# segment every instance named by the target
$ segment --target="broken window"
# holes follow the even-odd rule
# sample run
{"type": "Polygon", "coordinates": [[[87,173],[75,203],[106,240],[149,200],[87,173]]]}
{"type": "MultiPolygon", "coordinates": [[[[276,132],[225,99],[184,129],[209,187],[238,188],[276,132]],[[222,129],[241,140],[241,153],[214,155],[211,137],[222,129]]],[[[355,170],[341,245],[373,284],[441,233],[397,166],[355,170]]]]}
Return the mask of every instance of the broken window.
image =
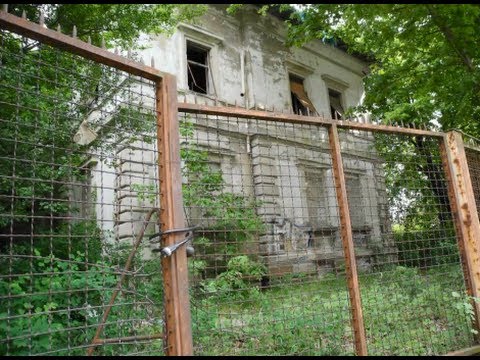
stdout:
{"type": "Polygon", "coordinates": [[[305,91],[303,84],[303,79],[291,74],[289,75],[290,83],[291,96],[293,112],[299,115],[307,115],[316,113],[316,111],[308,96],[305,91]]]}
{"type": "Polygon", "coordinates": [[[188,84],[188,88],[191,90],[199,93],[208,94],[208,81],[210,68],[209,67],[209,62],[208,57],[209,53],[209,49],[200,45],[194,43],[190,41],[187,41],[187,64],[188,84]]]}
{"type": "Polygon", "coordinates": [[[340,92],[330,89],[328,89],[330,107],[331,115],[332,119],[335,119],[339,120],[343,119],[344,111],[342,104],[342,95],[340,92]]]}

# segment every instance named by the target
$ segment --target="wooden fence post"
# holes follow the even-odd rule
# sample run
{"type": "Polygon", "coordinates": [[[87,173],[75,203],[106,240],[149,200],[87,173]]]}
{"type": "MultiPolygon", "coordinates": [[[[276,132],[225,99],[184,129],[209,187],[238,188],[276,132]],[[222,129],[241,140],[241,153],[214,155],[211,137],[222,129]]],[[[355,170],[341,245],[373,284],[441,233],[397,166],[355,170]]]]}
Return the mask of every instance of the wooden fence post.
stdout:
{"type": "MultiPolygon", "coordinates": [[[[449,195],[453,218],[465,279],[467,291],[470,296],[480,298],[480,225],[471,181],[466,156],[462,137],[460,133],[452,131],[445,134],[443,141],[440,141],[440,147],[444,169],[446,174],[449,190],[449,195]]],[[[477,331],[480,330],[480,303],[474,302],[475,321],[474,325],[477,331]]]]}
{"type": "MultiPolygon", "coordinates": [[[[180,163],[179,127],[177,113],[177,101],[176,78],[171,75],[166,75],[156,83],[157,127],[158,155],[160,190],[160,213],[161,231],[185,228],[185,222],[183,210],[182,189],[182,181],[180,163]]],[[[162,257],[162,269],[163,273],[165,298],[166,340],[167,344],[166,355],[192,355],[193,351],[191,325],[186,247],[184,244],[170,256],[162,257]]],[[[170,246],[181,241],[185,238],[185,233],[170,233],[164,237],[164,241],[159,242],[164,246],[170,246]]]]}
{"type": "Polygon", "coordinates": [[[337,199],[339,206],[341,229],[341,235],[346,263],[346,270],[352,315],[352,322],[354,333],[356,354],[364,356],[367,355],[367,349],[366,338],[361,301],[354,247],[352,230],[347,195],[346,185],[340,146],[338,132],[336,124],[329,126],[329,138],[332,162],[337,199]]]}

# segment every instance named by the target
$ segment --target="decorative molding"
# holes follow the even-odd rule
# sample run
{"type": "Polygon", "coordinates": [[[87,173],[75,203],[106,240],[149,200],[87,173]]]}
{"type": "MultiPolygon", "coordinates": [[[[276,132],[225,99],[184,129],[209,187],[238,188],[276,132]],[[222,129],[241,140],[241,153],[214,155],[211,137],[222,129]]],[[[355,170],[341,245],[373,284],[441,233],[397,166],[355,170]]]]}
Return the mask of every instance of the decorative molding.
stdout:
{"type": "Polygon", "coordinates": [[[347,70],[363,78],[365,75],[362,71],[366,64],[359,59],[341,50],[328,45],[323,44],[320,40],[316,40],[302,46],[301,49],[307,51],[347,70]],[[342,61],[342,56],[346,60],[342,61]]]}
{"type": "Polygon", "coordinates": [[[340,79],[331,76],[327,74],[322,74],[321,77],[327,85],[328,87],[338,91],[341,92],[345,91],[349,86],[350,85],[346,82],[340,79]]]}
{"type": "Polygon", "coordinates": [[[351,177],[352,178],[360,178],[360,180],[362,176],[367,176],[367,174],[366,170],[358,168],[352,168],[348,167],[350,168],[346,168],[344,174],[345,172],[345,178],[351,177]]]}
{"type": "Polygon", "coordinates": [[[297,166],[301,167],[303,170],[307,169],[313,172],[317,171],[318,172],[323,172],[331,169],[331,166],[329,157],[325,155],[324,157],[316,158],[316,160],[312,160],[303,158],[298,158],[297,161],[297,166]]]}
{"type": "Polygon", "coordinates": [[[191,40],[197,41],[201,43],[212,45],[218,45],[224,43],[224,38],[214,34],[206,30],[184,23],[179,23],[178,27],[187,37],[193,39],[191,40]]]}
{"type": "Polygon", "coordinates": [[[308,76],[314,73],[315,69],[309,66],[292,59],[287,59],[285,62],[288,72],[301,77],[305,79],[308,76]]]}

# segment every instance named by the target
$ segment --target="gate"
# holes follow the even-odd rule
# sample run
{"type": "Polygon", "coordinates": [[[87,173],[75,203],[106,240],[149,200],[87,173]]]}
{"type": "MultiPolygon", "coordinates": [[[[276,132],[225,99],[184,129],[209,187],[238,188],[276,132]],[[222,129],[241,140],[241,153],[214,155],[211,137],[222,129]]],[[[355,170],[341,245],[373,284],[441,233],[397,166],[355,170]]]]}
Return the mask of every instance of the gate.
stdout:
{"type": "Polygon", "coordinates": [[[2,154],[1,196],[2,328],[1,352],[6,355],[47,354],[59,355],[96,354],[187,354],[191,348],[190,322],[185,251],[162,257],[160,273],[158,247],[151,246],[147,237],[161,239],[163,248],[172,245],[184,237],[187,231],[176,231],[183,228],[181,196],[177,175],[179,171],[178,131],[176,119],[176,83],[172,76],[63,34],[1,11],[1,32],[2,154]]]}
{"type": "Polygon", "coordinates": [[[199,355],[427,355],[447,353],[478,344],[480,227],[475,203],[476,165],[458,132],[441,133],[417,129],[227,107],[177,103],[176,79],[151,67],[1,11],[0,16],[1,39],[0,222],[1,353],[5,355],[111,355],[116,354],[199,355]]]}

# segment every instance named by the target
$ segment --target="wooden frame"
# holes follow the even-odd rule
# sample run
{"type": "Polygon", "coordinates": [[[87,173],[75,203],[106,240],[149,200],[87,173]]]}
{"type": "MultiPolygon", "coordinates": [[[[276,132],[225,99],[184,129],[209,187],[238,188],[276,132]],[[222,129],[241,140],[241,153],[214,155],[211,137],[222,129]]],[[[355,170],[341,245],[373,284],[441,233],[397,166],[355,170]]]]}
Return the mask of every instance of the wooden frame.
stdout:
{"type": "Polygon", "coordinates": [[[160,79],[167,74],[156,69],[128,59],[120,55],[113,54],[109,51],[84,42],[80,40],[44,27],[40,25],[2,11],[0,11],[0,27],[52,46],[83,57],[118,69],[134,75],[140,76],[153,81],[160,79]]]}
{"type": "Polygon", "coordinates": [[[346,121],[328,119],[318,116],[307,116],[284,113],[276,112],[269,112],[258,110],[249,110],[238,107],[225,107],[186,103],[178,103],[178,111],[180,112],[233,117],[239,117],[243,118],[294,123],[320,125],[329,126],[334,125],[338,128],[366,131],[372,132],[391,133],[411,135],[423,135],[438,138],[443,138],[443,133],[420,129],[412,128],[407,128],[394,126],[363,123],[345,120],[346,121]]]}
{"type": "MultiPolygon", "coordinates": [[[[157,133],[159,173],[161,184],[160,202],[161,206],[160,219],[163,231],[184,227],[184,222],[182,201],[179,146],[179,137],[177,115],[177,102],[176,79],[171,75],[100,48],[10,14],[4,11],[0,11],[0,27],[41,42],[105,65],[154,81],[156,86],[157,133]]],[[[166,336],[167,355],[191,355],[193,351],[192,346],[186,251],[176,251],[171,257],[162,258],[165,298],[166,336]]],[[[174,244],[181,238],[182,234],[170,234],[165,237],[164,245],[168,246],[174,244]]],[[[110,339],[102,339],[102,343],[109,343],[110,339]]]]}
{"type": "MultiPolygon", "coordinates": [[[[180,164],[180,153],[179,134],[177,114],[177,102],[176,79],[173,75],[165,75],[161,81],[157,82],[156,88],[157,114],[157,136],[159,156],[160,202],[162,207],[160,211],[161,231],[185,228],[185,221],[183,212],[182,183],[180,164]]],[[[176,251],[171,256],[162,258],[162,266],[164,278],[165,302],[167,330],[166,334],[168,350],[166,355],[192,355],[193,349],[192,342],[188,279],[187,256],[185,251],[176,251]]],[[[169,247],[182,240],[183,233],[173,233],[166,237],[164,245],[169,247]]]]}
{"type": "Polygon", "coordinates": [[[338,132],[336,124],[332,124],[328,129],[334,179],[339,210],[341,229],[341,236],[345,259],[345,267],[347,279],[352,316],[352,325],[354,332],[356,355],[367,356],[367,347],[365,330],[357,270],[354,248],[353,237],[350,214],[347,196],[347,192],[338,132]]]}
{"type": "MultiPolygon", "coordinates": [[[[467,162],[462,136],[459,132],[451,131],[444,135],[443,141],[440,141],[440,147],[443,165],[448,183],[449,196],[457,238],[467,291],[470,296],[480,298],[480,226],[478,214],[467,162]]],[[[480,331],[480,303],[474,302],[472,303],[475,314],[475,321],[473,325],[476,330],[480,331]]],[[[480,341],[478,334],[477,335],[477,341],[480,341]]]]}

